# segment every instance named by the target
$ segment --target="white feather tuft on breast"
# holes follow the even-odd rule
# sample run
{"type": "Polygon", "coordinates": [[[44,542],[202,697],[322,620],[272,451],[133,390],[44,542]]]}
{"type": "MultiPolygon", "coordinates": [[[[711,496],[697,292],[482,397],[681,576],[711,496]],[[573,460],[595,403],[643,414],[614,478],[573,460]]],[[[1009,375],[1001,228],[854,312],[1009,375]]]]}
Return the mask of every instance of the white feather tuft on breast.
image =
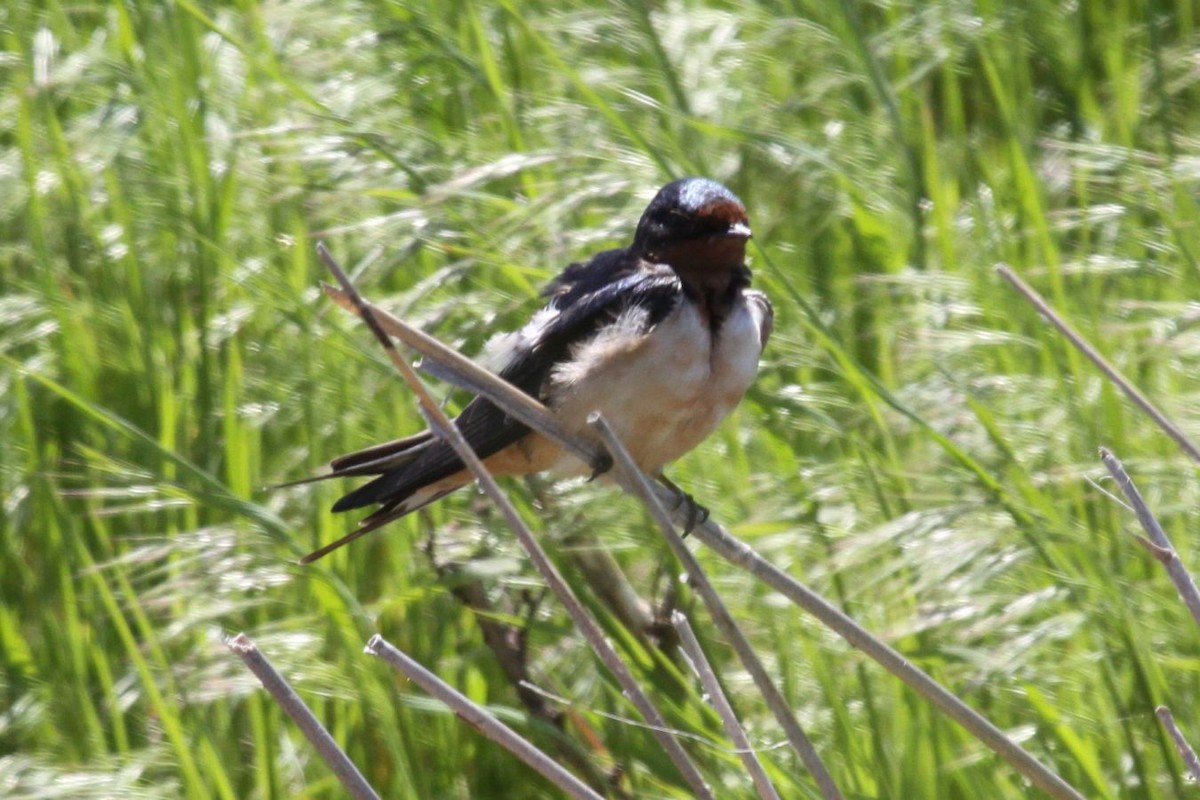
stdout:
{"type": "MultiPolygon", "coordinates": [[[[653,472],[694,448],[732,411],[754,379],[761,350],[766,310],[761,302],[749,302],[744,295],[738,299],[715,335],[693,302],[683,302],[653,329],[646,332],[646,311],[634,308],[572,351],[572,359],[553,370],[549,394],[550,404],[567,427],[583,433],[588,415],[595,410],[601,411],[643,469],[653,472]]],[[[575,472],[578,462],[565,457],[558,466],[560,471],[575,472]]]]}
{"type": "Polygon", "coordinates": [[[540,310],[518,331],[497,334],[488,339],[478,360],[481,365],[493,372],[499,373],[512,362],[517,353],[532,348],[541,337],[544,330],[561,312],[556,308],[547,307],[540,310]]]}

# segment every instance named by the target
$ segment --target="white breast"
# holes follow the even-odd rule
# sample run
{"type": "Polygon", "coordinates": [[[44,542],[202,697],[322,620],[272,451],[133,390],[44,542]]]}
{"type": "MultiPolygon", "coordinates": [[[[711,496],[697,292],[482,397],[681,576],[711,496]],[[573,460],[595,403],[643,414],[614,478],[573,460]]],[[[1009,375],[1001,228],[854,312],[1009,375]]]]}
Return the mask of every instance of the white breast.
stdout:
{"type": "MultiPolygon", "coordinates": [[[[550,403],[567,426],[582,433],[588,415],[595,410],[602,412],[642,468],[653,473],[697,446],[738,403],[756,375],[769,308],[765,303],[742,294],[714,336],[694,303],[683,302],[651,331],[644,334],[645,311],[633,310],[573,351],[573,358],[556,369],[551,378],[550,403]]],[[[559,471],[574,472],[579,463],[568,457],[558,464],[559,471]]]]}

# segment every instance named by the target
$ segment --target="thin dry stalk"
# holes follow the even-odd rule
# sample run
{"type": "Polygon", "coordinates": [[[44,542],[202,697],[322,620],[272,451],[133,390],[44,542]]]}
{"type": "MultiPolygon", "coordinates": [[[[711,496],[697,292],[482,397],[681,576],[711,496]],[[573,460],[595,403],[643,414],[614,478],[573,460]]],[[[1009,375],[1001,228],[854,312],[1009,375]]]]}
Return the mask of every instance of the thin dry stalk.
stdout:
{"type": "Polygon", "coordinates": [[[1076,349],[1095,364],[1106,377],[1110,380],[1133,402],[1140,408],[1195,461],[1200,462],[1200,448],[1193,444],[1183,431],[1161,411],[1059,315],[1049,305],[1045,299],[1026,283],[1007,265],[1002,264],[996,267],[997,272],[1007,281],[1066,337],[1076,349]]]}
{"type": "Polygon", "coordinates": [[[341,749],[280,673],[274,668],[249,637],[244,633],[239,633],[225,642],[230,650],[238,655],[280,706],[294,721],[354,800],[379,800],[379,796],[369,784],[355,765],[341,749]]]}
{"type": "Polygon", "coordinates": [[[458,716],[488,738],[504,747],[541,774],[570,797],[586,800],[603,800],[603,797],[557,763],[544,752],[512,730],[493,715],[458,691],[376,633],[367,643],[365,652],[379,657],[404,674],[429,694],[444,703],[458,716]]]}
{"type": "Polygon", "coordinates": [[[1172,713],[1169,708],[1164,705],[1156,707],[1156,713],[1161,723],[1171,737],[1193,780],[1200,782],[1200,759],[1175,723],[1172,713]]]}
{"type": "Polygon", "coordinates": [[[1100,448],[1101,459],[1132,507],[1149,540],[1139,539],[1153,556],[1162,563],[1196,624],[1200,627],[1200,594],[1192,577],[1178,557],[1172,544],[1121,462],[1107,448],[1100,448]]]}
{"type": "Polygon", "coordinates": [[[590,589],[604,605],[608,607],[626,628],[634,633],[645,634],[652,629],[656,623],[654,612],[649,603],[640,597],[609,550],[601,548],[591,536],[568,540],[571,548],[565,555],[584,577],[590,589]]]}
{"type": "Polygon", "coordinates": [[[510,613],[500,614],[489,599],[481,581],[469,578],[459,566],[434,563],[435,567],[452,594],[465,606],[472,611],[485,643],[492,652],[499,667],[516,690],[520,700],[532,716],[560,730],[563,724],[562,714],[547,703],[541,694],[528,688],[534,684],[527,663],[527,631],[523,625],[507,621],[517,615],[510,613]]]}
{"type": "Polygon", "coordinates": [[[682,648],[692,663],[704,689],[721,719],[727,734],[735,746],[754,783],[760,797],[764,800],[780,800],[780,796],[768,777],[700,645],[685,615],[675,610],[671,616],[671,624],[679,635],[682,648]]]}
{"type": "MultiPolygon", "coordinates": [[[[1008,762],[1020,773],[1051,797],[1084,800],[1082,795],[988,721],[881,640],[875,637],[826,600],[769,562],[714,521],[710,518],[693,529],[692,535],[729,562],[757,577],[816,617],[824,624],[892,673],[1008,762]]],[[[563,444],[572,443],[571,453],[600,453],[599,449],[589,449],[585,441],[566,433],[552,416],[535,400],[446,346],[429,347],[425,340],[432,340],[428,335],[400,337],[400,331],[413,332],[413,328],[374,306],[366,306],[379,325],[396,335],[429,360],[437,362],[439,374],[445,379],[483,395],[501,408],[550,438],[563,444]],[[542,412],[529,414],[529,403],[536,404],[542,412]],[[471,383],[457,377],[470,373],[471,383]]],[[[349,293],[328,288],[326,293],[340,305],[358,311],[349,293]]],[[[663,504],[678,499],[667,487],[653,486],[653,490],[663,504]]],[[[587,464],[603,464],[602,456],[584,459],[587,464]]],[[[628,484],[617,481],[627,491],[634,491],[628,484]]]]}
{"type": "MultiPolygon", "coordinates": [[[[527,656],[529,628],[545,593],[524,591],[520,593],[519,607],[500,611],[488,596],[482,580],[470,576],[458,561],[440,561],[436,552],[436,540],[431,535],[425,546],[426,553],[438,574],[450,591],[463,605],[471,610],[486,644],[530,715],[560,731],[565,729],[563,712],[547,702],[547,695],[536,686],[530,673],[527,656]]],[[[575,770],[588,784],[598,790],[612,789],[619,798],[625,796],[613,783],[612,773],[607,773],[592,761],[590,748],[580,747],[568,736],[554,736],[549,740],[554,754],[575,770]]],[[[613,764],[612,769],[622,772],[623,766],[613,764]]]]}
{"type": "MultiPolygon", "coordinates": [[[[1083,800],[1082,795],[995,726],[897,651],[876,637],[831,603],[765,559],[710,518],[691,534],[728,561],[758,578],[810,613],[832,630],[885,668],[1009,763],[1032,783],[1053,798],[1083,800]]],[[[670,490],[655,488],[661,499],[670,497],[670,490]]]]}
{"type": "Polygon", "coordinates": [[[629,453],[602,415],[596,413],[590,421],[621,471],[631,493],[640,498],[658,523],[663,536],[688,575],[691,583],[701,597],[719,630],[728,640],[755,683],[792,746],[816,781],[826,800],[839,800],[842,796],[823,761],[754,651],[749,641],[721,599],[696,558],[676,531],[669,514],[655,492],[655,488],[637,467],[629,453]]]}
{"type": "Polygon", "coordinates": [[[604,634],[599,624],[577,598],[512,504],[458,429],[446,415],[410,366],[399,354],[391,340],[380,325],[373,310],[359,295],[341,268],[322,245],[318,245],[318,252],[326,266],[337,279],[356,310],[384,347],[394,365],[417,396],[421,411],[432,431],[450,444],[482,488],[503,514],[535,567],[561,602],[593,650],[620,685],[625,695],[649,724],[652,732],[697,797],[713,798],[711,791],[689,756],[672,734],[666,720],[640,686],[604,634]]]}

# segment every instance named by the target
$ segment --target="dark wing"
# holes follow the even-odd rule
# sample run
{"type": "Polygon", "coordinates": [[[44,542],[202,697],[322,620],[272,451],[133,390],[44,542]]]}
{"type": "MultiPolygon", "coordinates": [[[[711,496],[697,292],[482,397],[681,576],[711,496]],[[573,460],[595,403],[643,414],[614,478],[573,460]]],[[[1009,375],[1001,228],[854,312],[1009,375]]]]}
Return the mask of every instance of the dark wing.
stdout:
{"type": "MultiPolygon", "coordinates": [[[[588,281],[573,286],[596,285],[592,291],[578,292],[573,288],[555,296],[548,308],[556,312],[532,340],[522,343],[499,375],[538,400],[554,366],[569,358],[573,346],[586,340],[629,308],[640,307],[647,311],[647,330],[662,320],[675,306],[682,294],[678,278],[668,271],[632,271],[611,282],[588,281]]],[[[380,503],[385,511],[394,508],[418,490],[460,471],[464,466],[450,446],[427,432],[336,459],[333,463],[335,475],[379,474],[378,478],[344,496],[332,507],[335,512],[380,503]]],[[[475,397],[454,422],[480,458],[486,458],[529,434],[529,427],[510,417],[484,397],[475,397]]],[[[610,275],[611,262],[600,262],[600,268],[610,275]]]]}
{"type": "Polygon", "coordinates": [[[646,269],[647,265],[631,255],[628,249],[614,249],[599,253],[588,261],[570,264],[541,292],[542,296],[552,298],[552,302],[562,309],[573,304],[585,296],[601,290],[606,286],[646,269]]]}

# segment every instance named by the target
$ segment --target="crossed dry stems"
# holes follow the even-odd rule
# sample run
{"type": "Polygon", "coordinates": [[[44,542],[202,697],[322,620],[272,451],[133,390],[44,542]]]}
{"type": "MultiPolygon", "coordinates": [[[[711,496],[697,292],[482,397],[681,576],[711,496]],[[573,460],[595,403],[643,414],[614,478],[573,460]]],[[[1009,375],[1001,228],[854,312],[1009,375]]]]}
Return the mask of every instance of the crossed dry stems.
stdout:
{"type": "MultiPolygon", "coordinates": [[[[317,251],[341,287],[325,286],[326,294],[339,305],[362,317],[418,399],[421,412],[432,430],[451,445],[516,532],[521,545],[607,669],[614,676],[697,797],[712,797],[713,793],[649,696],[643,691],[602,632],[598,623],[576,598],[510,501],[395,347],[393,337],[422,355],[421,370],[488,398],[507,413],[556,442],[599,472],[613,466],[617,485],[644,501],[723,636],[729,641],[826,799],[842,797],[824,764],[698,563],[674,528],[689,512],[669,488],[651,482],[637,467],[599,414],[590,422],[595,440],[568,435],[540,403],[440,342],[365,301],[322,244],[317,251]]],[[[948,690],[833,605],[767,561],[710,518],[695,527],[693,536],[723,558],[767,583],[879,663],[975,736],[1051,797],[1081,799],[1081,794],[948,690]]],[[[503,744],[572,797],[589,798],[601,796],[521,737],[378,636],[368,644],[367,652],[383,656],[487,736],[503,744]]],[[[1194,458],[1200,451],[1163,415],[1004,265],[998,271],[1194,458]]],[[[1164,562],[1200,625],[1200,600],[1191,581],[1153,519],[1114,456],[1102,450],[1103,460],[1126,492],[1154,541],[1146,543],[1164,562]]],[[[778,797],[723,695],[712,696],[761,798],[778,797]]],[[[343,754],[329,752],[328,742],[317,736],[318,748],[355,798],[374,797],[369,787],[355,782],[353,768],[343,754]]],[[[1188,765],[1200,780],[1200,766],[1164,706],[1159,713],[1188,765]]],[[[691,659],[704,678],[704,663],[692,645],[686,619],[673,619],[691,659]]],[[[230,643],[242,653],[249,642],[242,636],[230,643]]],[[[293,693],[286,703],[298,702],[293,693]]]]}

